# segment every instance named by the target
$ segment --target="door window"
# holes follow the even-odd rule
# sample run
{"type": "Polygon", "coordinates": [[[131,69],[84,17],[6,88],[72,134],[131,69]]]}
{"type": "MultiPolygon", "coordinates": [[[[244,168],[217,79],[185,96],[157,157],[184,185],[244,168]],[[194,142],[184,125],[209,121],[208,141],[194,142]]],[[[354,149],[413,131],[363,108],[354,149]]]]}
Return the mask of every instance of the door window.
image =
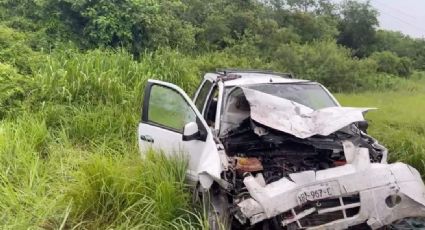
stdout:
{"type": "Polygon", "coordinates": [[[208,125],[210,126],[214,126],[217,108],[218,100],[218,88],[215,86],[212,91],[209,97],[207,103],[206,101],[207,106],[205,110],[204,117],[207,122],[208,125]]]}
{"type": "Polygon", "coordinates": [[[203,108],[207,97],[210,90],[212,86],[212,82],[206,80],[204,84],[202,86],[199,92],[195,101],[195,104],[198,110],[202,113],[203,113],[203,108]]]}
{"type": "Polygon", "coordinates": [[[185,125],[190,122],[196,122],[196,114],[190,106],[180,94],[173,89],[158,85],[153,85],[151,89],[149,101],[148,114],[148,121],[155,124],[168,129],[182,133],[185,125]]]}

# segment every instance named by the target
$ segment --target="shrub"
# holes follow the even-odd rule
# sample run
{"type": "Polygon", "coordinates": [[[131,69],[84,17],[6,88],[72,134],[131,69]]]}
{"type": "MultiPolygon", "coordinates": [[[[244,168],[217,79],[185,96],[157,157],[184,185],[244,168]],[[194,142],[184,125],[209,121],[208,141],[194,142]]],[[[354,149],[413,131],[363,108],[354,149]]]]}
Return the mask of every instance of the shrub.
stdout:
{"type": "Polygon", "coordinates": [[[32,69],[37,66],[41,54],[35,52],[28,46],[27,41],[27,35],[21,32],[16,31],[10,28],[0,24],[0,62],[7,63],[14,66],[20,73],[25,74],[31,73],[32,69]]]}
{"type": "Polygon", "coordinates": [[[19,111],[20,107],[21,107],[21,103],[25,96],[26,86],[26,82],[25,77],[19,74],[17,69],[8,64],[4,64],[0,63],[0,119],[4,118],[9,112],[14,111],[19,111]]]}
{"type": "Polygon", "coordinates": [[[371,55],[370,58],[376,62],[378,66],[378,71],[390,74],[397,75],[405,77],[409,76],[412,72],[412,69],[413,63],[409,58],[405,57],[400,58],[395,54],[389,51],[384,51],[382,52],[376,52],[371,55]]]}
{"type": "Polygon", "coordinates": [[[341,46],[337,45],[332,41],[322,41],[320,42],[314,42],[306,45],[288,44],[281,45],[274,55],[276,62],[297,75],[297,77],[318,81],[334,91],[348,91],[372,88],[368,84],[368,79],[376,75],[376,68],[374,63],[367,60],[360,60],[351,58],[351,51],[341,46]]]}

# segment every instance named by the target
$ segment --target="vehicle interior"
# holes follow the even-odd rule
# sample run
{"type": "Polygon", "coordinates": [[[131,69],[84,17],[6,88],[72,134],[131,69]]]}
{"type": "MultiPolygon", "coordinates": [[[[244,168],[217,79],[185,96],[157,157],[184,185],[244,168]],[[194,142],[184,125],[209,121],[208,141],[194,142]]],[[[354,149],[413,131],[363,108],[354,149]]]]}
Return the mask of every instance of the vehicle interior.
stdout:
{"type": "Polygon", "coordinates": [[[217,108],[218,98],[218,89],[215,85],[207,100],[206,105],[206,107],[204,113],[204,117],[207,123],[210,127],[214,126],[215,122],[217,108]]]}

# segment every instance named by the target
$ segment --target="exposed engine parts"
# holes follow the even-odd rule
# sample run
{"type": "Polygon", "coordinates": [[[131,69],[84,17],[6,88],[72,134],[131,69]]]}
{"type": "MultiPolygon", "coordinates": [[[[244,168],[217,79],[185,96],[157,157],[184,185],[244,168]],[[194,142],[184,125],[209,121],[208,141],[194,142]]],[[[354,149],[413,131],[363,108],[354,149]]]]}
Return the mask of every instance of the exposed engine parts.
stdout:
{"type": "MultiPolygon", "coordinates": [[[[311,170],[315,171],[327,169],[345,165],[348,161],[345,158],[343,142],[348,140],[357,146],[369,149],[370,159],[371,162],[380,162],[386,155],[386,149],[380,145],[371,137],[363,133],[354,125],[345,129],[328,136],[315,136],[305,139],[298,138],[257,124],[248,118],[236,129],[228,133],[227,137],[220,139],[230,160],[230,166],[224,177],[233,185],[232,191],[228,191],[232,198],[235,204],[239,203],[249,198],[249,193],[244,184],[244,178],[250,176],[254,176],[259,184],[266,185],[280,180],[285,177],[291,180],[289,175],[292,174],[311,170]]],[[[318,216],[315,221],[318,223],[327,221],[318,216]]],[[[281,216],[274,218],[274,222],[277,218],[281,221],[290,217],[281,216]]],[[[352,199],[348,197],[346,199],[352,199]]]]}
{"type": "Polygon", "coordinates": [[[258,158],[250,157],[252,158],[242,157],[235,157],[236,161],[235,170],[239,173],[256,172],[261,171],[264,169],[262,164],[260,160],[258,158]]]}

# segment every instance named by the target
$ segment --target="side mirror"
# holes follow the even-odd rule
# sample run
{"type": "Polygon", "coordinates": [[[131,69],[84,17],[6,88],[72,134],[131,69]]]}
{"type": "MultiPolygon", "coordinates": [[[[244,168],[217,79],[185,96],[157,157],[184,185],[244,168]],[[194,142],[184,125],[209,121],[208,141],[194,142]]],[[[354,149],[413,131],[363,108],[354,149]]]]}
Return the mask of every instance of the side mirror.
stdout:
{"type": "Polygon", "coordinates": [[[198,140],[202,137],[201,136],[198,126],[196,122],[188,122],[184,127],[182,140],[185,141],[198,140]]]}

